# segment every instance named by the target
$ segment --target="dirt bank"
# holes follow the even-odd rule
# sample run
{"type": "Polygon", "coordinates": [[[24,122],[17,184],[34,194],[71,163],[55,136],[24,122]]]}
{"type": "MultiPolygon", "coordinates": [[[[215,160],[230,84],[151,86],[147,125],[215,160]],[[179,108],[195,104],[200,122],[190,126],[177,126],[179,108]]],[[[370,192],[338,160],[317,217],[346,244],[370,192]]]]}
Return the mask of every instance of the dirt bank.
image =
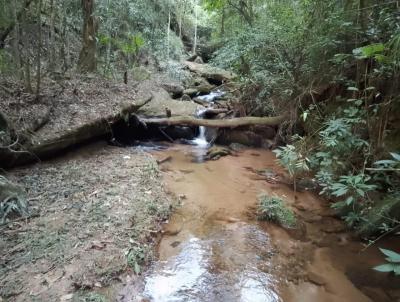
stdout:
{"type": "Polygon", "coordinates": [[[7,301],[80,301],[79,297],[95,297],[100,292],[113,296],[112,292],[121,284],[126,273],[132,275],[134,270],[152,259],[152,248],[162,221],[168,217],[171,209],[170,199],[166,195],[160,182],[158,167],[154,159],[149,155],[137,149],[110,147],[101,142],[69,154],[66,158],[54,160],[10,172],[8,178],[26,187],[33,217],[27,220],[20,220],[0,227],[0,298],[7,301]],[[106,289],[113,283],[112,290],[106,289]]]}

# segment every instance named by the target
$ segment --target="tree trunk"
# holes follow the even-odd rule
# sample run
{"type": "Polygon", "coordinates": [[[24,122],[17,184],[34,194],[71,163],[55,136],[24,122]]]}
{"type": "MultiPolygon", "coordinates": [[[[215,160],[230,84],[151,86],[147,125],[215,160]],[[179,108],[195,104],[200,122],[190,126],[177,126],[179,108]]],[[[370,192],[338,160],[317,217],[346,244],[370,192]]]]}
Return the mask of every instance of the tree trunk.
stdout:
{"type": "Polygon", "coordinates": [[[195,22],[194,37],[193,48],[192,52],[195,54],[196,54],[197,44],[197,35],[198,25],[197,14],[197,10],[196,3],[194,8],[195,16],[195,22]]]}
{"type": "Polygon", "coordinates": [[[55,59],[56,61],[55,54],[55,22],[56,8],[56,4],[54,4],[54,0],[51,0],[50,3],[50,43],[49,47],[50,51],[49,60],[49,70],[54,73],[55,67],[55,59]]]}
{"type": "Polygon", "coordinates": [[[167,31],[167,59],[169,59],[170,47],[170,35],[171,19],[171,9],[169,8],[168,20],[167,31]]]}
{"type": "Polygon", "coordinates": [[[226,15],[225,10],[225,6],[222,7],[221,18],[221,24],[220,37],[223,38],[225,34],[225,13],[226,15]]]}
{"type": "Polygon", "coordinates": [[[42,4],[42,0],[39,0],[38,7],[38,40],[37,59],[37,65],[36,84],[36,98],[39,98],[40,91],[41,77],[41,58],[42,38],[42,31],[41,16],[42,4]]]}
{"type": "Polygon", "coordinates": [[[25,68],[25,88],[28,93],[33,93],[33,91],[31,79],[30,62],[29,58],[27,57],[26,61],[24,62],[25,68]]]}
{"type": "Polygon", "coordinates": [[[66,11],[64,8],[62,14],[63,14],[62,23],[61,27],[62,27],[61,37],[62,43],[61,42],[60,56],[63,63],[62,66],[62,71],[65,72],[68,68],[67,58],[66,47],[67,40],[66,35],[66,26],[67,20],[66,15],[66,11]]]}
{"type": "Polygon", "coordinates": [[[96,35],[97,27],[95,18],[93,14],[94,12],[94,0],[81,0],[81,3],[83,11],[83,43],[79,58],[78,66],[81,71],[86,72],[92,72],[96,71],[97,64],[96,59],[96,35]]]}
{"type": "Polygon", "coordinates": [[[183,15],[182,10],[179,15],[179,24],[178,22],[179,30],[179,38],[182,39],[182,23],[183,15]]]}
{"type": "Polygon", "coordinates": [[[214,128],[233,128],[242,126],[261,125],[276,126],[281,124],[285,120],[286,116],[266,117],[248,117],[236,118],[220,120],[213,120],[201,119],[188,116],[182,117],[161,118],[145,119],[141,119],[144,123],[148,124],[152,124],[172,126],[180,125],[184,126],[202,126],[214,128]]]}
{"type": "Polygon", "coordinates": [[[21,59],[19,47],[20,40],[19,31],[19,21],[16,9],[16,5],[14,1],[12,6],[13,12],[13,16],[15,24],[14,29],[13,49],[15,65],[17,69],[17,73],[19,78],[22,79],[21,63],[21,59]]]}

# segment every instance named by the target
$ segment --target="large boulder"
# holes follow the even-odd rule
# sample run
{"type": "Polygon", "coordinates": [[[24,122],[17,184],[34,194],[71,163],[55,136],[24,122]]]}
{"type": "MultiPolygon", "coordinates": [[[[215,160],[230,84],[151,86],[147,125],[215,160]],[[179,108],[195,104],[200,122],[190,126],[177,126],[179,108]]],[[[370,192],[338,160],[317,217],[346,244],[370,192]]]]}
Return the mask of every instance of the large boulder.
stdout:
{"type": "Polygon", "coordinates": [[[183,95],[184,87],[181,85],[176,83],[172,83],[172,82],[170,83],[165,83],[161,84],[161,87],[165,89],[170,95],[173,99],[179,98],[183,95]]]}
{"type": "Polygon", "coordinates": [[[273,127],[265,126],[256,126],[252,127],[247,127],[247,129],[225,129],[221,131],[218,137],[217,142],[224,145],[229,145],[233,143],[238,143],[246,146],[261,147],[269,149],[274,145],[273,141],[276,135],[276,131],[273,127]]]}
{"type": "Polygon", "coordinates": [[[190,71],[197,74],[202,77],[206,79],[210,82],[217,85],[233,80],[236,76],[235,74],[226,70],[215,67],[213,67],[207,64],[201,64],[193,62],[188,62],[187,60],[184,64],[190,71]]]}
{"type": "Polygon", "coordinates": [[[172,99],[168,92],[164,88],[154,84],[154,82],[150,81],[144,81],[137,86],[139,95],[144,94],[151,92],[153,97],[151,101],[140,109],[137,114],[147,117],[166,117],[166,107],[170,110],[173,116],[190,116],[194,115],[199,105],[192,101],[182,102],[178,100],[172,99]]]}

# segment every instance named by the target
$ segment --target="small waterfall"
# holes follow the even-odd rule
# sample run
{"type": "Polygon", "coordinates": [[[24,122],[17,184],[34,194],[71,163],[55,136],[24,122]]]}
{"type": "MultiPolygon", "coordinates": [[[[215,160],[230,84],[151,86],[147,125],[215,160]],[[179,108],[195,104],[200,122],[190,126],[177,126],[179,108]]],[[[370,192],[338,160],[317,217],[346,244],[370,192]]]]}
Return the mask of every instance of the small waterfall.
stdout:
{"type": "MultiPolygon", "coordinates": [[[[200,125],[199,130],[199,134],[192,142],[196,145],[202,148],[206,148],[210,145],[207,141],[206,134],[206,127],[200,125]]],[[[217,90],[205,95],[197,97],[200,100],[206,101],[206,102],[210,103],[210,107],[212,108],[212,103],[213,105],[214,101],[220,98],[225,95],[225,91],[217,90]]],[[[196,115],[196,116],[200,118],[204,118],[204,115],[206,111],[206,109],[198,109],[196,115]]]]}
{"type": "MultiPolygon", "coordinates": [[[[204,148],[208,147],[209,143],[207,142],[206,135],[206,127],[202,126],[199,126],[199,134],[193,141],[194,144],[202,148],[204,148]]],[[[197,117],[201,117],[202,118],[206,110],[205,109],[201,109],[200,111],[199,109],[196,115],[197,117]]]]}
{"type": "Polygon", "coordinates": [[[193,141],[194,143],[200,147],[207,147],[208,145],[208,143],[205,134],[206,128],[203,126],[199,126],[199,133],[198,137],[196,137],[193,141]]]}

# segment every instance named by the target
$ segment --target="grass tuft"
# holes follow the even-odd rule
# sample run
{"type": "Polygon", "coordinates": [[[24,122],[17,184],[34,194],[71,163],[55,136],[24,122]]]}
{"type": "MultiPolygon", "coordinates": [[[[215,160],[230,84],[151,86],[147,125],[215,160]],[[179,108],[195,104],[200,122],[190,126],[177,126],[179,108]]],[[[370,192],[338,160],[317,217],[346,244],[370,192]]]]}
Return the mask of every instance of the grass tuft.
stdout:
{"type": "Polygon", "coordinates": [[[296,226],[296,218],[294,212],[286,206],[284,201],[280,198],[276,196],[270,196],[266,194],[262,194],[259,196],[258,213],[258,219],[263,220],[271,221],[280,225],[284,227],[292,228],[296,226]]]}

